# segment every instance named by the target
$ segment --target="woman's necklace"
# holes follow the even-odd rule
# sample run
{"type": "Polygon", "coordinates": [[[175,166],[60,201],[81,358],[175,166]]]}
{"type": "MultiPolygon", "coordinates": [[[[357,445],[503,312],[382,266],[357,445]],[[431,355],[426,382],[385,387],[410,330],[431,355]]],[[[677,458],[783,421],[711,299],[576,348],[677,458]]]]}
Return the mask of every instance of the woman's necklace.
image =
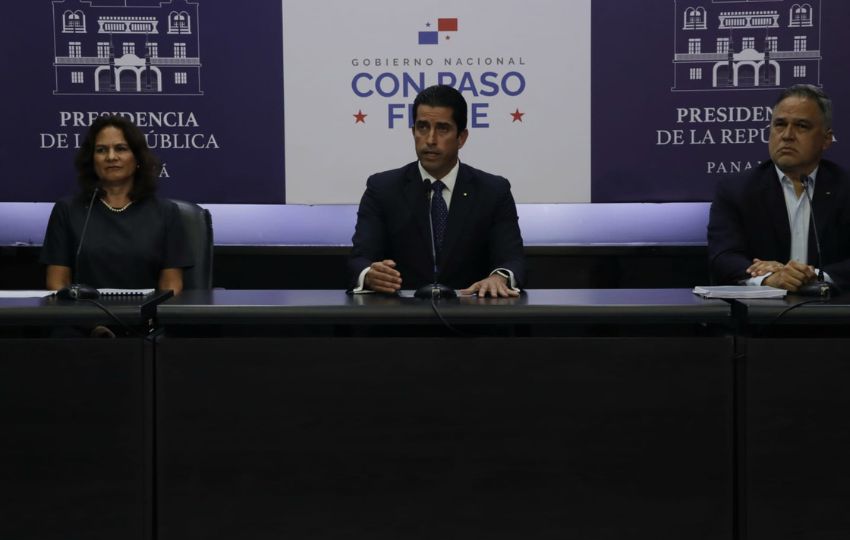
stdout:
{"type": "Polygon", "coordinates": [[[132,200],[122,207],[117,208],[110,205],[103,199],[101,198],[100,200],[110,211],[118,213],[125,211],[133,202],[132,200]]]}

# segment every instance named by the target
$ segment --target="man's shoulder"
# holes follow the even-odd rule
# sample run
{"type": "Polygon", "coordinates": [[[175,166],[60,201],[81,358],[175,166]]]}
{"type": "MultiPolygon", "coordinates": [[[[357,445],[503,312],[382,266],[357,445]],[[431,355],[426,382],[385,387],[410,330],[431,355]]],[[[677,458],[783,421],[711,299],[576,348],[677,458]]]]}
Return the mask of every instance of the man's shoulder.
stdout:
{"type": "MultiPolygon", "coordinates": [[[[398,168],[374,173],[368,179],[367,184],[373,188],[386,188],[403,184],[412,181],[422,181],[418,166],[418,162],[414,161],[398,168]]],[[[461,162],[459,166],[458,181],[467,181],[486,188],[505,190],[510,189],[510,182],[505,178],[482,170],[461,162]]]]}
{"type": "Polygon", "coordinates": [[[480,178],[493,181],[504,182],[508,181],[502,176],[493,174],[474,167],[465,163],[460,163],[460,169],[459,174],[465,173],[477,178],[480,178]]]}
{"type": "Polygon", "coordinates": [[[776,167],[774,163],[771,159],[766,159],[751,169],[742,171],[738,173],[729,176],[730,179],[740,181],[738,182],[749,180],[757,180],[766,178],[771,179],[775,178],[776,174],[776,167]]]}
{"type": "Polygon", "coordinates": [[[829,160],[821,159],[818,169],[818,174],[824,173],[841,180],[846,181],[850,181],[850,176],[848,176],[847,170],[834,162],[829,160]]]}
{"type": "Polygon", "coordinates": [[[419,176],[417,165],[417,162],[414,161],[396,169],[392,169],[379,172],[373,174],[369,177],[368,182],[374,184],[385,184],[400,181],[419,176]]]}
{"type": "Polygon", "coordinates": [[[484,187],[488,187],[496,189],[510,189],[510,183],[505,177],[487,172],[464,163],[460,163],[460,168],[458,174],[458,178],[465,178],[484,187]]]}
{"type": "MultiPolygon", "coordinates": [[[[778,180],[776,173],[776,167],[772,160],[768,159],[751,169],[727,176],[720,180],[719,183],[726,184],[743,185],[752,184],[753,182],[778,180]]],[[[829,160],[821,159],[818,166],[819,175],[823,173],[828,175],[845,179],[849,178],[846,169],[835,163],[829,160]]]]}
{"type": "Polygon", "coordinates": [[[767,182],[776,181],[775,164],[769,159],[760,163],[751,169],[722,177],[717,184],[719,189],[726,190],[743,191],[755,187],[763,185],[767,182]]]}

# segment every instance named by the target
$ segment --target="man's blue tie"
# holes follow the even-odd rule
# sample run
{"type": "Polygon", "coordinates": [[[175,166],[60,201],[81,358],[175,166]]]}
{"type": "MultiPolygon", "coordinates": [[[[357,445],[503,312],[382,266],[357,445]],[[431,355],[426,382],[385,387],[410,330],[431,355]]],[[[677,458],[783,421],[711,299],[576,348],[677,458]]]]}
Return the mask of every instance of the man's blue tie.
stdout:
{"type": "Polygon", "coordinates": [[[442,192],[446,185],[437,179],[431,185],[433,192],[430,208],[434,239],[435,250],[439,255],[444,237],[448,215],[448,209],[444,198],[442,192]]]}

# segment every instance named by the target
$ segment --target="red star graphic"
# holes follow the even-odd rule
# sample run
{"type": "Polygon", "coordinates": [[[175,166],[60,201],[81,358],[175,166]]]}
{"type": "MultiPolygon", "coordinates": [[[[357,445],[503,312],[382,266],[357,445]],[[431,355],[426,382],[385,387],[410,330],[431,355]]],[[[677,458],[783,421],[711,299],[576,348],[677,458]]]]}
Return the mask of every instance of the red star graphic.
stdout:
{"type": "Polygon", "coordinates": [[[516,121],[522,122],[522,118],[525,113],[519,112],[518,108],[514,111],[516,112],[509,113],[513,118],[512,122],[518,122],[516,121]]]}
{"type": "Polygon", "coordinates": [[[354,114],[355,119],[355,123],[364,123],[365,125],[365,119],[368,115],[361,112],[363,111],[359,109],[357,114],[354,114]]]}

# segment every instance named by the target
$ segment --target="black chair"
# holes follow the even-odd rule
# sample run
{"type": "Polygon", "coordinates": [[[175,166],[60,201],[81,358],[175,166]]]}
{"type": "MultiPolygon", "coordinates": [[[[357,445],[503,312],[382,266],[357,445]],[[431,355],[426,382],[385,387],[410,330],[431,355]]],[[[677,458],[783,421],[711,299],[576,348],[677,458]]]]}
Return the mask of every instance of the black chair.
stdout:
{"type": "Polygon", "coordinates": [[[188,246],[193,256],[195,263],[193,267],[184,270],[183,279],[184,289],[211,289],[213,281],[213,248],[214,244],[212,222],[210,212],[194,203],[172,199],[179,209],[188,246]]]}

